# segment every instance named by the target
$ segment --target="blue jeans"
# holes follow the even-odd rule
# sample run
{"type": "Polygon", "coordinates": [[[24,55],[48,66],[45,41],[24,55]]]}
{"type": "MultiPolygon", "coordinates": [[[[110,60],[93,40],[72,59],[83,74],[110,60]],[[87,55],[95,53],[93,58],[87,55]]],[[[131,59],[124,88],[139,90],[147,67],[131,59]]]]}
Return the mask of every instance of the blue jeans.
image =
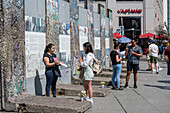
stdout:
{"type": "Polygon", "coordinates": [[[115,86],[115,77],[116,75],[117,87],[120,87],[120,80],[121,68],[121,64],[116,64],[118,65],[112,65],[113,69],[112,81],[112,85],[115,86]]]}
{"type": "Polygon", "coordinates": [[[56,97],[56,84],[58,77],[54,75],[53,71],[51,70],[49,70],[45,72],[46,78],[46,94],[49,98],[50,94],[50,88],[52,85],[52,91],[53,97],[56,97]]]}

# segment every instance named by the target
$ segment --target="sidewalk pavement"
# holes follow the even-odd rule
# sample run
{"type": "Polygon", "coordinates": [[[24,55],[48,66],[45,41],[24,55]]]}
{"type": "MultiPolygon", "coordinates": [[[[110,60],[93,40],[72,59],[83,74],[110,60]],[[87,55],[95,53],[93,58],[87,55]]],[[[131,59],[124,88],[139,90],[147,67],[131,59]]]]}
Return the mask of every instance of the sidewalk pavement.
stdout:
{"type": "MultiPolygon", "coordinates": [[[[140,70],[138,74],[138,88],[136,89],[133,88],[133,74],[131,74],[131,78],[129,82],[130,87],[125,89],[122,91],[118,91],[112,90],[110,94],[106,97],[102,98],[96,97],[94,97],[94,102],[92,110],[93,113],[142,113],[169,113],[170,111],[170,76],[166,75],[167,70],[165,62],[160,62],[161,68],[163,68],[163,70],[158,74],[151,74],[151,72],[144,71],[148,68],[146,61],[140,61],[140,70]]],[[[126,84],[125,83],[125,79],[124,78],[124,82],[122,85],[126,84]]]]}

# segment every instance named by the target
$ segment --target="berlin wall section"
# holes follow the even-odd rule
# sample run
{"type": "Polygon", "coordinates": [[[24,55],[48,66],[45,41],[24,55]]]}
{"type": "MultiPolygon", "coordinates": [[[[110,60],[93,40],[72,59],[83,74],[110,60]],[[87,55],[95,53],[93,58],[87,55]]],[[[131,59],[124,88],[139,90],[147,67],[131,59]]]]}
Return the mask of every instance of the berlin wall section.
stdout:
{"type": "Polygon", "coordinates": [[[79,26],[78,22],[79,18],[79,10],[77,0],[70,0],[70,20],[71,18],[70,24],[70,28],[71,44],[71,54],[72,64],[71,62],[72,66],[71,64],[72,68],[71,67],[72,71],[72,80],[76,77],[80,76],[79,75],[79,72],[77,71],[79,63],[80,51],[79,46],[80,46],[78,42],[79,42],[79,26]]]}
{"type": "Polygon", "coordinates": [[[25,13],[25,56],[26,76],[26,85],[27,91],[29,94],[36,95],[41,95],[45,94],[45,90],[46,78],[44,73],[45,71],[45,66],[43,61],[43,57],[44,51],[46,44],[46,35],[45,8],[45,1],[39,0],[26,0],[24,5],[25,13]]]}
{"type": "MultiPolygon", "coordinates": [[[[0,0],[0,47],[3,47],[4,40],[3,36],[4,28],[4,21],[3,23],[4,20],[3,15],[4,17],[3,10],[3,4],[2,0],[0,0]]],[[[7,63],[4,63],[5,59],[2,53],[4,52],[3,49],[0,49],[0,93],[1,91],[0,96],[0,110],[2,110],[2,86],[3,88],[2,84],[3,86],[2,82],[2,78],[3,74],[2,75],[3,70],[2,65],[3,65],[7,63]]],[[[5,67],[4,65],[3,67],[5,67]]]]}
{"type": "Polygon", "coordinates": [[[14,1],[16,0],[7,1],[9,0],[1,0],[1,6],[2,8],[0,12],[4,15],[1,18],[1,28],[3,28],[0,32],[1,36],[0,37],[0,45],[1,49],[0,52],[1,82],[1,109],[9,110],[15,110],[15,105],[10,103],[10,102],[15,100],[25,92],[25,45],[24,18],[24,1],[22,0],[14,1]]]}
{"type": "Polygon", "coordinates": [[[100,31],[101,35],[100,33],[101,40],[100,44],[101,42],[101,48],[100,46],[101,52],[101,62],[103,67],[106,67],[105,64],[106,59],[105,54],[105,9],[103,5],[99,4],[98,5],[98,12],[100,15],[100,24],[101,22],[100,27],[100,31]]]}
{"type": "Polygon", "coordinates": [[[71,60],[72,62],[71,57],[71,47],[70,43],[71,45],[70,30],[70,6],[69,2],[63,1],[64,0],[59,0],[59,24],[60,22],[59,27],[59,54],[60,58],[59,56],[60,61],[65,63],[67,66],[68,67],[60,66],[60,69],[62,77],[59,78],[58,81],[59,84],[70,84],[71,82],[71,60]]]}
{"type": "MultiPolygon", "coordinates": [[[[107,15],[109,18],[109,23],[110,37],[110,45],[109,43],[110,49],[110,53],[113,49],[113,17],[112,10],[108,9],[107,10],[107,15]]],[[[112,64],[111,63],[111,59],[110,62],[110,67],[112,64]]]]}

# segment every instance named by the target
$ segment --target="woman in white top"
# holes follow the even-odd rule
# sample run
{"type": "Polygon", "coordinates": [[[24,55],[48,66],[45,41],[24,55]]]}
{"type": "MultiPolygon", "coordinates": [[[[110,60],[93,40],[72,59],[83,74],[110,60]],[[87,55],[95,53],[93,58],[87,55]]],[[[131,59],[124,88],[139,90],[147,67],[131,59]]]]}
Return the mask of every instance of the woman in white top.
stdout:
{"type": "Polygon", "coordinates": [[[80,57],[79,61],[81,64],[81,66],[85,68],[84,74],[84,78],[83,85],[86,92],[87,96],[86,100],[92,102],[93,104],[92,93],[93,95],[92,84],[92,79],[94,76],[94,75],[93,71],[91,67],[93,63],[94,56],[92,47],[90,43],[88,42],[87,42],[83,44],[83,48],[85,53],[87,54],[85,60],[83,61],[80,57]]]}

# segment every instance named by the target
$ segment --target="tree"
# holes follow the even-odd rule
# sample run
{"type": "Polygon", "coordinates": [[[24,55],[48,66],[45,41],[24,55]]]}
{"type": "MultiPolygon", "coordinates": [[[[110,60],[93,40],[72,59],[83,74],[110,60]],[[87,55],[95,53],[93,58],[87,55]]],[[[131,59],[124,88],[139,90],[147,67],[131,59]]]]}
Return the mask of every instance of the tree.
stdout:
{"type": "Polygon", "coordinates": [[[164,36],[166,37],[164,38],[168,37],[168,33],[166,29],[165,31],[161,25],[157,26],[159,27],[156,27],[155,31],[156,33],[159,37],[164,36]]]}

